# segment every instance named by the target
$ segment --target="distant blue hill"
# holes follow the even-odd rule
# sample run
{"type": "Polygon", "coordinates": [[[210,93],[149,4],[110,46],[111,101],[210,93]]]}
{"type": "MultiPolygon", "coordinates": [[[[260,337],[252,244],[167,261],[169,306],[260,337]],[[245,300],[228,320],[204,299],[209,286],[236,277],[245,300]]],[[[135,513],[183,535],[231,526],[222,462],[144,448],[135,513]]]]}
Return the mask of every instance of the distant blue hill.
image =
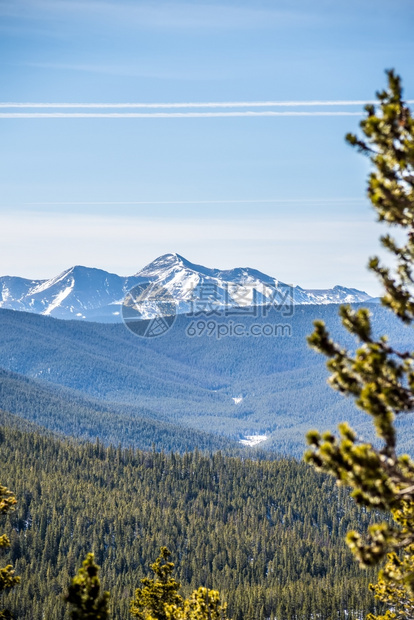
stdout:
{"type": "MultiPolygon", "coordinates": [[[[193,335],[194,320],[183,315],[178,317],[170,331],[160,338],[148,339],[136,337],[121,324],[103,324],[81,321],[64,321],[29,313],[0,310],[0,369],[20,375],[0,379],[0,407],[59,432],[82,437],[97,436],[112,443],[120,442],[141,447],[148,445],[148,437],[158,435],[157,447],[172,448],[181,433],[180,447],[216,447],[259,436],[268,438],[259,444],[262,448],[299,456],[303,453],[305,432],[310,428],[332,429],[342,420],[350,420],[364,437],[371,437],[369,417],[356,409],[352,401],[333,392],[326,384],[325,360],[307,347],[306,339],[316,318],[324,318],[334,336],[350,349],[356,345],[353,339],[345,335],[337,315],[337,305],[297,305],[293,316],[282,318],[275,312],[267,317],[219,317],[216,323],[229,326],[231,322],[243,325],[247,334],[252,326],[286,324],[291,332],[272,336],[227,336],[217,339],[217,333],[193,335]],[[46,402],[45,388],[60,391],[52,396],[60,401],[54,414],[49,395],[43,413],[39,402],[46,402]],[[153,426],[140,438],[139,423],[153,426]],[[9,387],[14,382],[15,394],[2,388],[7,378],[9,387]],[[36,383],[24,386],[22,376],[36,383]],[[34,395],[24,400],[19,390],[34,395]]],[[[398,323],[390,312],[378,305],[371,305],[375,330],[390,335],[392,342],[403,348],[412,349],[412,331],[398,323]]],[[[412,428],[414,417],[408,415],[400,419],[401,446],[414,453],[412,428]]]]}

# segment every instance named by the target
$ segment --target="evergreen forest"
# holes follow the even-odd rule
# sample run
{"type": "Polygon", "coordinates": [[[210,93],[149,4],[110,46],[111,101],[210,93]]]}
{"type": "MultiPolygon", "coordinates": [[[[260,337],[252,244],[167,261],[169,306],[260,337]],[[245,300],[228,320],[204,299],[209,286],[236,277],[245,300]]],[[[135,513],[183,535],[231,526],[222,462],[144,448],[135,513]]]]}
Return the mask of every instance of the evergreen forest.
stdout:
{"type": "Polygon", "coordinates": [[[18,501],[16,510],[8,514],[3,528],[12,545],[2,560],[13,565],[22,582],[3,597],[3,604],[12,610],[19,620],[62,620],[70,617],[62,597],[87,552],[93,552],[100,571],[103,588],[111,592],[111,617],[118,620],[129,618],[129,605],[135,589],[164,544],[170,548],[184,595],[201,586],[217,589],[228,604],[228,617],[237,620],[263,620],[270,617],[289,619],[317,617],[322,620],[360,618],[368,612],[378,612],[378,604],[368,589],[372,571],[361,571],[342,541],[349,527],[363,531],[377,516],[357,507],[345,490],[337,487],[332,479],[293,459],[251,459],[223,455],[220,451],[210,455],[196,451],[182,454],[106,447],[99,441],[92,443],[60,438],[12,415],[2,413],[0,455],[2,465],[2,483],[13,491],[18,501]]]}

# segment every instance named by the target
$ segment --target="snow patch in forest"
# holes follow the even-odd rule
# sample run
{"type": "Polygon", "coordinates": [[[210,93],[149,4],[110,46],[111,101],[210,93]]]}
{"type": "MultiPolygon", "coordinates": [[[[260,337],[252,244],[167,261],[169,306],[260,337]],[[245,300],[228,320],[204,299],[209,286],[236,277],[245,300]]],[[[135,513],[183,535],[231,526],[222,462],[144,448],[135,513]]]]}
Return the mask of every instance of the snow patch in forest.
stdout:
{"type": "Polygon", "coordinates": [[[248,435],[250,436],[246,436],[242,439],[241,439],[239,443],[246,446],[253,447],[267,440],[269,438],[265,435],[248,435]]]}

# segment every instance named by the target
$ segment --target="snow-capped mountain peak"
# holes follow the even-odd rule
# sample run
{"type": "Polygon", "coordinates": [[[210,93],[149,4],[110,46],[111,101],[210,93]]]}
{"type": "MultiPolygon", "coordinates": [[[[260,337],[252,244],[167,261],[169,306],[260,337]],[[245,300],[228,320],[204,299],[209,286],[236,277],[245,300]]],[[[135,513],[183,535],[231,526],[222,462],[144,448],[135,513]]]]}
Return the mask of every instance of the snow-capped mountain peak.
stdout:
{"type": "Polygon", "coordinates": [[[166,274],[175,271],[187,270],[188,272],[199,273],[213,276],[216,270],[210,269],[201,265],[195,264],[189,261],[182,256],[176,253],[168,253],[157,258],[135,274],[134,276],[154,278],[152,277],[164,278],[166,274]]]}
{"type": "Polygon", "coordinates": [[[253,268],[241,267],[227,270],[213,269],[192,263],[177,253],[168,253],[157,258],[131,277],[123,277],[99,269],[76,265],[47,280],[32,280],[8,276],[0,277],[0,307],[31,312],[63,318],[78,318],[108,321],[119,320],[121,303],[127,292],[137,284],[154,283],[165,288],[175,301],[178,313],[188,313],[200,299],[212,308],[218,309],[228,305],[237,306],[268,305],[277,301],[289,304],[357,303],[373,300],[370,296],[359,290],[338,285],[331,289],[304,289],[299,286],[290,286],[253,268]]]}

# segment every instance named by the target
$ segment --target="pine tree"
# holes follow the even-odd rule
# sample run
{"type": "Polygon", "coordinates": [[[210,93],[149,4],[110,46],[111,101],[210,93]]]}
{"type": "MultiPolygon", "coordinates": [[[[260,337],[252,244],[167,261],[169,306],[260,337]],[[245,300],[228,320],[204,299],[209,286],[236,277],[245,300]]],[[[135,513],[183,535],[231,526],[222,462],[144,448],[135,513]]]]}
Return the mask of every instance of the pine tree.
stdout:
{"type": "Polygon", "coordinates": [[[172,607],[182,607],[183,603],[183,598],[177,593],[182,585],[171,576],[174,568],[174,563],[167,561],[172,553],[165,547],[161,547],[159,556],[156,560],[150,567],[155,576],[155,579],[144,577],[141,581],[143,587],[139,588],[135,591],[135,597],[131,604],[130,611],[132,616],[142,620],[169,620],[167,613],[167,606],[172,607]]]}
{"type": "Polygon", "coordinates": [[[101,590],[100,581],[98,576],[99,568],[94,561],[94,554],[89,553],[83,563],[76,576],[73,578],[68,590],[68,594],[64,597],[65,601],[72,605],[71,616],[71,620],[109,620],[109,593],[104,591],[101,596],[101,590]]]}
{"type": "MultiPolygon", "coordinates": [[[[12,565],[8,565],[3,568],[0,568],[0,595],[6,590],[13,589],[20,581],[20,577],[14,575],[14,571],[12,565]]],[[[0,485],[0,515],[4,515],[13,510],[14,510],[17,500],[11,491],[5,487],[0,485]]],[[[0,536],[0,548],[10,548],[10,539],[4,534],[0,536]]],[[[10,611],[11,610],[3,609],[0,612],[0,619],[9,619],[14,617],[10,611]]]]}
{"type": "Polygon", "coordinates": [[[168,561],[171,553],[166,547],[162,547],[158,558],[150,567],[156,579],[145,578],[141,580],[143,587],[136,590],[130,609],[131,615],[141,620],[227,620],[226,605],[221,603],[219,592],[202,587],[194,591],[189,598],[185,599],[179,595],[180,583],[174,579],[172,575],[174,567],[173,563],[168,561]]]}
{"type": "Polygon", "coordinates": [[[218,591],[210,590],[204,587],[200,587],[199,589],[194,591],[189,598],[185,600],[182,607],[172,606],[167,606],[167,616],[168,620],[227,620],[226,609],[226,605],[221,603],[220,596],[218,591]]]}
{"type": "MultiPolygon", "coordinates": [[[[340,485],[351,486],[354,499],[367,508],[383,511],[386,518],[380,523],[370,526],[365,538],[355,532],[348,532],[347,542],[362,566],[376,565],[387,557],[385,567],[380,571],[378,583],[372,588],[379,599],[388,605],[387,618],[411,618],[414,602],[414,463],[407,455],[398,455],[395,417],[414,411],[414,354],[409,351],[400,351],[389,344],[386,336],[374,337],[368,310],[342,306],[340,310],[343,326],[360,341],[356,352],[350,352],[332,340],[323,322],[315,321],[315,331],[309,338],[310,345],[329,358],[327,365],[331,373],[329,382],[334,389],[355,399],[356,405],[371,417],[381,444],[379,448],[359,440],[356,433],[346,423],[339,426],[339,440],[330,431],[322,434],[312,430],[308,435],[309,449],[304,457],[318,469],[334,475],[340,485]]],[[[377,94],[378,106],[366,105],[366,118],[359,123],[365,139],[348,134],[346,140],[369,158],[373,168],[368,180],[368,196],[380,220],[398,229],[404,241],[398,242],[388,234],[381,237],[381,243],[393,256],[395,267],[387,269],[376,256],[370,260],[369,267],[378,277],[384,289],[381,301],[404,323],[410,325],[414,320],[414,120],[403,98],[400,78],[392,71],[388,71],[388,88],[377,94]]]]}

